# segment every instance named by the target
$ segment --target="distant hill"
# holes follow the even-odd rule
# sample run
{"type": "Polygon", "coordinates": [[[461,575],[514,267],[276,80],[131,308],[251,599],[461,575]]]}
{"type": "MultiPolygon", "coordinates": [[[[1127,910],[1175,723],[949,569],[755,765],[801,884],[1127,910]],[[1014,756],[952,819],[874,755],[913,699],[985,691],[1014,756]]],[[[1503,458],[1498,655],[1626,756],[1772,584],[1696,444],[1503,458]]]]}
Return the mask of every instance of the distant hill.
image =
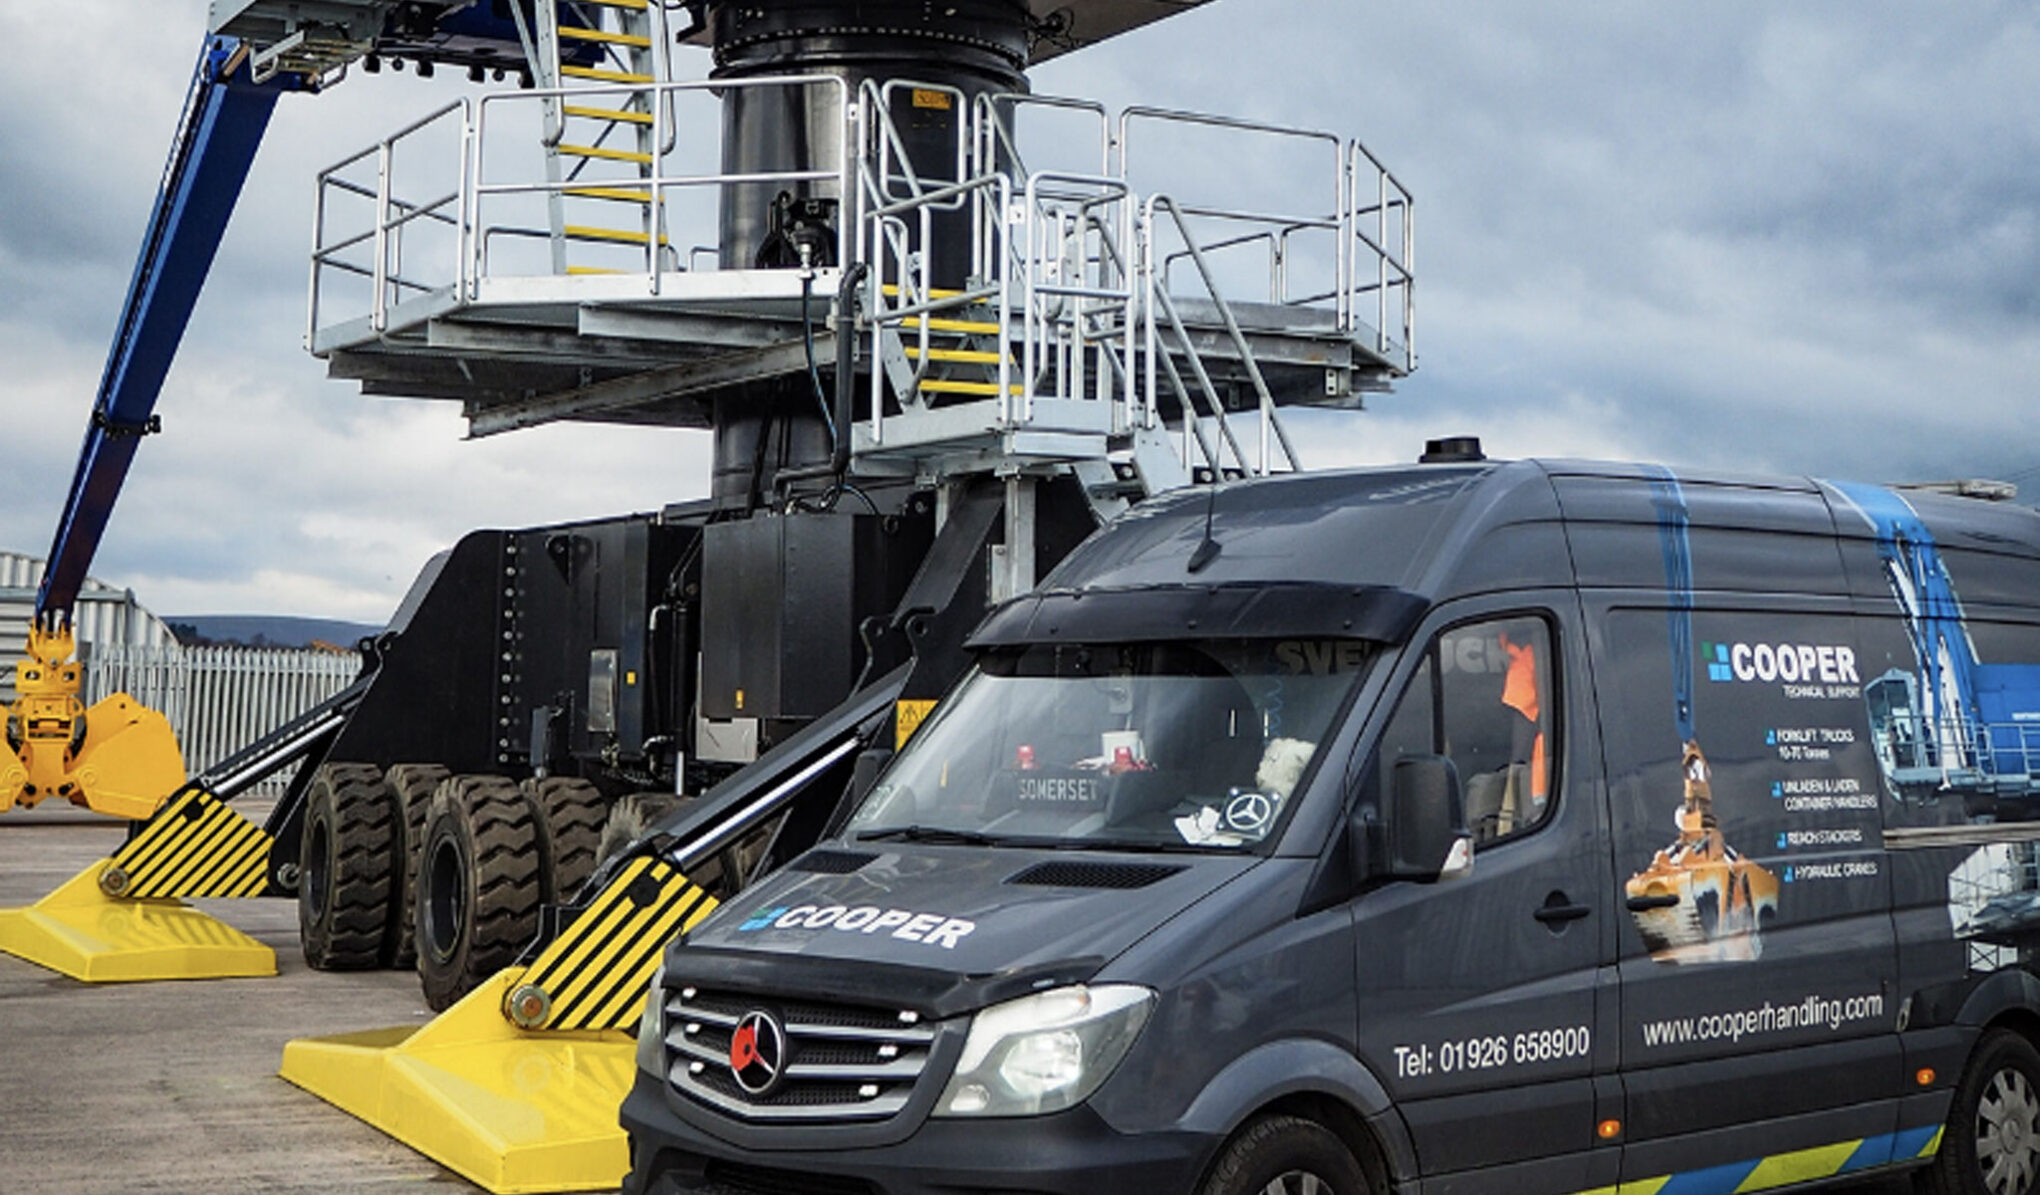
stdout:
{"type": "Polygon", "coordinates": [[[182,643],[189,645],[212,644],[291,648],[307,647],[317,641],[351,650],[359,639],[380,632],[383,627],[337,620],[301,617],[245,615],[164,616],[164,621],[182,643]]]}

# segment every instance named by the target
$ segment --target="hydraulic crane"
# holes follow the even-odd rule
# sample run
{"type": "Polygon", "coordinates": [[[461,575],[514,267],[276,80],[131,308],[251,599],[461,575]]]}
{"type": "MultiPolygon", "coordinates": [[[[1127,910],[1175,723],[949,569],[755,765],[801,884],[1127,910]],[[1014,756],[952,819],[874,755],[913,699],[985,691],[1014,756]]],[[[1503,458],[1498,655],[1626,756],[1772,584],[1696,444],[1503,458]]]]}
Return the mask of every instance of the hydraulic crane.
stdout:
{"type": "Polygon", "coordinates": [[[85,709],[79,697],[82,676],[71,621],[73,607],[141,439],[161,426],[153,407],[279,94],[306,85],[302,74],[276,72],[258,82],[249,49],[236,38],[208,38],[203,46],[55,534],[33,612],[26,659],[17,666],[17,700],[6,712],[8,753],[0,755],[0,812],[53,798],[126,819],[146,819],[185,778],[183,760],[168,720],[124,694],[111,695],[85,709]]]}
{"type": "MultiPolygon", "coordinates": [[[[1024,592],[1099,520],[1175,485],[1300,468],[1276,409],[1293,404],[1352,405],[1412,369],[1409,195],[1359,142],[1314,130],[1031,94],[1029,65],[1191,8],[1204,0],[786,0],[776,3],[640,0],[217,0],[211,29],[249,45],[247,82],[330,82],[351,66],[452,66],[533,85],[448,105],[319,175],[307,348],[366,393],[460,401],[476,435],[566,418],[712,429],[716,460],[710,498],[648,515],[469,536],[421,575],[351,690],[179,788],[138,837],[50,900],[295,894],[306,960],[316,968],[416,965],[439,1019],[422,1029],[292,1043],[283,1076],[498,1191],[610,1186],[623,1156],[613,1113],[631,1069],[630,1036],[661,943],[815,840],[841,796],[930,710],[988,604],[1024,592]],[[1308,149],[1313,186],[1291,211],[1171,195],[1139,174],[1200,133],[1308,149]],[[262,830],[222,806],[249,776],[297,760],[301,770],[262,830]],[[668,50],[678,42],[713,55],[709,78],[676,78],[668,50]],[[1259,453],[1244,448],[1227,414],[1256,421],[1259,453]],[[231,873],[231,888],[191,888],[197,874],[231,873]]],[[[80,974],[32,948],[0,909],[0,948],[80,974]]]]}

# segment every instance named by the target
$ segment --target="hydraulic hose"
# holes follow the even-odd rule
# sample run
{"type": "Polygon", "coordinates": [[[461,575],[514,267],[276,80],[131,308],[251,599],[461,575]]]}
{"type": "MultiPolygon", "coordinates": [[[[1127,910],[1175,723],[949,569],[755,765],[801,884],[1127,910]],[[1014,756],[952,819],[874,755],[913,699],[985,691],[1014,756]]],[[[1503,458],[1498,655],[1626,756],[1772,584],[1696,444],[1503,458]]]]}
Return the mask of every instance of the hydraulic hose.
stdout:
{"type": "Polygon", "coordinates": [[[836,336],[835,417],[836,434],[831,465],[833,475],[840,479],[847,475],[851,447],[854,391],[855,319],[856,291],[870,272],[868,263],[856,262],[843,271],[839,285],[834,323],[836,336]]]}

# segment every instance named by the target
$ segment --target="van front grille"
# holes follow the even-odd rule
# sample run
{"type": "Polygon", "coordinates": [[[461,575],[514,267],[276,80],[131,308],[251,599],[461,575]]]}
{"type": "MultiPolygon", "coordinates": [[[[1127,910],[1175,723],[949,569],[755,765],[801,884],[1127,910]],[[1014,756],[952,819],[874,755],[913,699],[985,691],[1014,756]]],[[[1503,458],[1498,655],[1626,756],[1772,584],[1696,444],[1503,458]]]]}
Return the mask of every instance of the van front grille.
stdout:
{"type": "Polygon", "coordinates": [[[685,987],[669,993],[663,1010],[669,1084],[681,1095],[742,1119],[761,1121],[820,1120],[882,1120],[904,1108],[927,1065],[936,1034],[912,1012],[803,1000],[778,1000],[685,987]]]}

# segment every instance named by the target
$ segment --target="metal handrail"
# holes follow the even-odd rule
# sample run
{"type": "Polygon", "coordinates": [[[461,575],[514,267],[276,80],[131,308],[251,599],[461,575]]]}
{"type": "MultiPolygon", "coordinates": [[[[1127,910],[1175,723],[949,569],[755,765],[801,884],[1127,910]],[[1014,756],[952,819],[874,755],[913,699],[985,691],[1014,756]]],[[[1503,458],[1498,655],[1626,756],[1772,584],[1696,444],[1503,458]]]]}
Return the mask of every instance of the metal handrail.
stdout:
{"type": "Polygon", "coordinates": [[[1011,92],[981,93],[976,99],[973,112],[978,173],[990,173],[1000,168],[999,150],[1003,148],[1011,160],[1009,173],[1025,172],[1027,168],[1011,124],[1000,113],[1001,106],[1014,112],[1024,107],[1037,107],[1094,113],[1099,120],[1099,175],[1112,175],[1111,155],[1114,147],[1109,110],[1101,102],[1076,98],[1011,92]]]}
{"type": "Polygon", "coordinates": [[[1414,199],[1408,190],[1365,145],[1355,138],[1347,144],[1345,171],[1353,208],[1348,217],[1349,234],[1343,237],[1341,256],[1347,260],[1346,271],[1353,300],[1370,291],[1376,298],[1376,351],[1385,357],[1389,349],[1389,293],[1392,288],[1401,289],[1401,346],[1407,365],[1415,365],[1414,199]],[[1364,287],[1359,284],[1356,242],[1373,254],[1376,267],[1376,282],[1364,287]],[[1360,179],[1365,170],[1372,170],[1375,180],[1375,203],[1362,208],[1359,203],[1360,179]],[[1390,213],[1396,213],[1400,244],[1395,252],[1389,248],[1390,213]],[[1364,216],[1374,216],[1375,230],[1371,238],[1361,226],[1364,216]]]}
{"type": "MultiPolygon", "coordinates": [[[[1027,215],[1025,246],[1026,275],[1021,302],[1023,317],[1022,422],[1033,420],[1037,372],[1057,327],[1066,324],[1076,331],[1076,343],[1064,342],[1064,351],[1058,354],[1060,397],[1066,395],[1071,381],[1082,373],[1079,365],[1069,354],[1081,351],[1084,334],[1079,322],[1087,315],[1108,314],[1116,308],[1122,314],[1132,306],[1133,284],[1129,275],[1122,286],[1110,287],[1102,276],[1098,285],[1049,281],[1045,275],[1048,245],[1043,191],[1046,184],[1061,184],[1089,190],[1090,195],[1081,195],[1075,212],[1083,226],[1078,233],[1080,240],[1093,225],[1107,236],[1106,226],[1095,218],[1094,209],[1117,206],[1125,237],[1131,241],[1131,192],[1123,179],[1058,171],[1035,171],[1027,176],[1024,210],[1027,215]],[[1087,313],[1080,302],[1067,319],[1041,302],[1042,296],[1096,299],[1114,305],[1087,313]]],[[[1130,360],[1134,349],[1133,321],[1123,318],[1126,354],[1130,360]]],[[[1069,238],[1057,239],[1057,248],[1065,248],[1069,238]]]]}
{"type": "Polygon", "coordinates": [[[306,342],[309,346],[317,332],[322,272],[329,266],[351,274],[365,274],[372,279],[371,327],[378,332],[386,330],[391,287],[429,290],[433,288],[404,279],[392,259],[401,257],[401,231],[414,220],[428,216],[459,229],[458,217],[445,216],[439,209],[458,202],[466,181],[465,140],[471,101],[462,98],[445,104],[403,126],[382,139],[320,171],[316,177],[313,240],[310,268],[306,342]],[[424,204],[397,199],[392,193],[393,155],[398,144],[436,124],[458,111],[463,141],[461,185],[451,194],[424,204]],[[372,200],[374,207],[369,231],[329,244],[325,242],[328,195],[335,190],[372,200]],[[337,261],[335,253],[372,241],[372,267],[364,271],[337,261]],[[376,164],[376,185],[372,188],[341,176],[342,172],[371,160],[376,164]]]}
{"type": "Polygon", "coordinates": [[[960,182],[970,177],[970,126],[961,116],[970,99],[960,88],[952,85],[893,79],[881,84],[867,78],[860,86],[860,103],[871,103],[883,119],[873,126],[879,136],[877,145],[869,147],[877,153],[874,199],[881,201],[925,195],[929,188],[921,179],[891,116],[892,101],[900,92],[937,93],[949,97],[952,111],[958,112],[953,178],[949,182],[960,182]],[[902,172],[900,178],[913,189],[909,196],[897,196],[891,192],[893,155],[896,151],[902,172]]]}
{"type": "MultiPolygon", "coordinates": [[[[1181,206],[1180,214],[1281,226],[1296,225],[1323,226],[1340,235],[1347,224],[1351,198],[1346,144],[1338,135],[1321,130],[1298,128],[1212,114],[1134,105],[1122,111],[1119,123],[1119,175],[1132,179],[1132,131],[1138,122],[1196,126],[1314,143],[1321,142],[1330,147],[1332,186],[1331,216],[1242,212],[1230,209],[1181,206]]],[[[1349,255],[1342,251],[1334,254],[1334,288],[1340,297],[1336,318],[1338,329],[1351,330],[1349,255]]]]}
{"type": "MultiPolygon", "coordinates": [[[[1271,472],[1270,435],[1279,441],[1291,471],[1300,469],[1300,459],[1275,415],[1276,407],[1272,394],[1239,324],[1219,289],[1205,256],[1189,233],[1184,217],[1167,195],[1149,196],[1143,207],[1143,225],[1152,230],[1157,212],[1167,210],[1175,224],[1236,349],[1259,398],[1260,436],[1257,473],[1271,472]]],[[[1194,353],[1190,356],[1202,376],[1202,368],[1194,353]]],[[[1158,348],[1151,337],[1149,347],[1151,353],[1158,348]]],[[[1161,289],[1151,285],[1151,295],[1161,289]]]]}
{"type": "MultiPolygon", "coordinates": [[[[814,87],[835,88],[846,116],[851,111],[849,83],[839,76],[813,74],[736,79],[722,79],[544,89],[492,94],[480,98],[476,126],[475,173],[471,196],[470,229],[478,227],[481,201],[491,196],[521,194],[563,194],[574,187],[596,185],[573,179],[533,182],[486,182],[481,175],[481,155],[487,143],[491,107],[514,103],[540,103],[615,95],[652,94],[653,143],[659,146],[648,173],[612,184],[645,189],[654,215],[646,246],[646,283],[650,294],[659,294],[661,269],[660,240],[667,237],[665,194],[667,190],[749,184],[834,182],[846,206],[856,188],[849,132],[851,121],[847,118],[836,169],[666,174],[663,163],[677,143],[668,133],[668,125],[677,123],[673,102],[682,94],[706,93],[720,95],[732,89],[793,89],[814,87]]],[[[471,296],[487,272],[478,247],[469,257],[463,282],[471,296]]],[[[853,245],[850,219],[839,220],[837,260],[849,261],[853,245]]]]}
{"type": "MultiPolygon", "coordinates": [[[[1010,309],[1010,282],[1007,270],[999,271],[996,280],[963,289],[959,295],[932,297],[927,249],[933,208],[992,191],[1001,212],[1010,205],[1012,181],[1001,173],[958,181],[909,198],[879,203],[864,212],[862,224],[871,228],[870,271],[864,305],[870,334],[872,442],[884,444],[883,370],[875,365],[882,359],[884,331],[917,316],[923,317],[917,338],[924,362],[928,360],[929,320],[939,312],[966,308],[996,296],[1002,326],[1010,309]],[[902,303],[887,305],[884,294],[887,260],[892,263],[902,303]],[[912,214],[920,225],[922,252],[913,252],[905,235],[905,219],[912,214]]],[[[1000,354],[997,384],[1004,417],[1010,404],[1010,364],[1007,354],[1000,354]]],[[[858,243],[865,244],[861,227],[858,243]]]]}

